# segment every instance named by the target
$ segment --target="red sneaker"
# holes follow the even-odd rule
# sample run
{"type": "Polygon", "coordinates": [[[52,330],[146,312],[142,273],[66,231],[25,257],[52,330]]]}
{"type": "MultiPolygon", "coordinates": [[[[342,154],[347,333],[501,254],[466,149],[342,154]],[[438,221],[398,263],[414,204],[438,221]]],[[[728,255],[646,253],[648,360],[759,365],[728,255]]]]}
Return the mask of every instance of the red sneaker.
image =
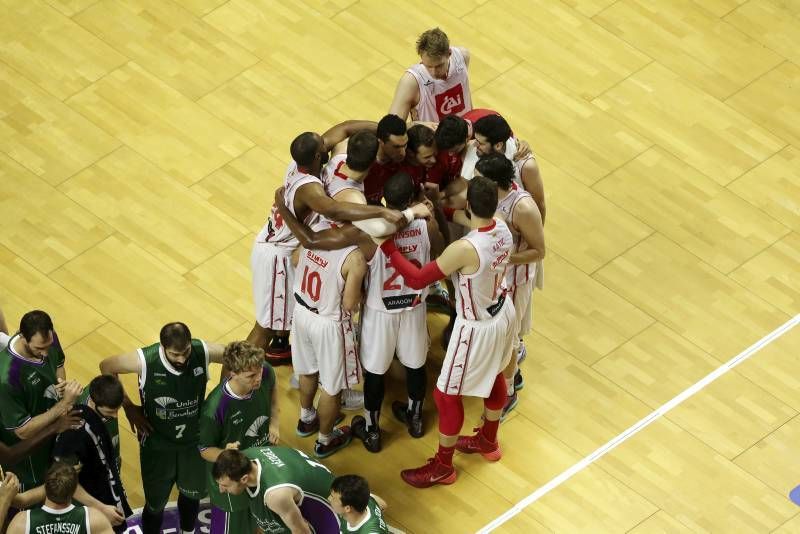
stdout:
{"type": "Polygon", "coordinates": [[[471,436],[459,436],[455,448],[459,451],[468,454],[479,453],[485,458],[490,461],[497,461],[503,456],[498,441],[491,442],[486,439],[482,433],[480,428],[475,428],[476,434],[471,436]]]}
{"type": "Polygon", "coordinates": [[[425,488],[433,486],[437,484],[451,484],[455,482],[457,477],[456,471],[452,465],[446,465],[439,460],[438,456],[434,456],[424,465],[414,469],[408,469],[401,471],[401,476],[406,483],[418,488],[425,488]]]}

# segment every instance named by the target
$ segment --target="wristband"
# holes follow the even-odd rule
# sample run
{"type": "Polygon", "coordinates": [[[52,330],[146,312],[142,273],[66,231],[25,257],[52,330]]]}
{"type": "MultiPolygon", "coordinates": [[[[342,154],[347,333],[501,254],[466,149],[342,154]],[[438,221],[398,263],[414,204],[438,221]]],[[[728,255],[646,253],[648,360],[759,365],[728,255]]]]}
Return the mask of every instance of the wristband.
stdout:
{"type": "Polygon", "coordinates": [[[414,213],[412,209],[413,208],[406,208],[402,213],[408,223],[411,223],[414,219],[414,213]]]}

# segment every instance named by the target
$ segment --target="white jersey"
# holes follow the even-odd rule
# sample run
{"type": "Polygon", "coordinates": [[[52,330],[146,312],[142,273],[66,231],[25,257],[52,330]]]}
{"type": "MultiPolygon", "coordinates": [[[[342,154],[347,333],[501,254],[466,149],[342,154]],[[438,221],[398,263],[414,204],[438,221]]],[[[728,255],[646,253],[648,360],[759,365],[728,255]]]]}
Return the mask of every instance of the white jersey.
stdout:
{"type": "MultiPolygon", "coordinates": [[[[513,158],[517,150],[517,142],[515,138],[511,136],[506,143],[505,156],[512,161],[514,169],[514,181],[519,187],[525,189],[521,176],[522,169],[526,162],[536,157],[532,154],[515,162],[513,158]]],[[[465,180],[469,181],[474,177],[476,164],[480,158],[477,152],[477,145],[471,142],[467,147],[463,160],[461,175],[465,180]]]]}
{"type": "MultiPolygon", "coordinates": [[[[366,305],[373,309],[391,313],[396,313],[416,306],[426,299],[428,292],[427,287],[422,290],[415,290],[407,286],[402,276],[392,265],[381,249],[377,249],[369,264],[366,305]]],[[[426,264],[430,261],[430,242],[426,221],[421,219],[415,219],[401,231],[396,232],[394,239],[396,247],[407,259],[419,267],[426,264]]]]}
{"type": "MultiPolygon", "coordinates": [[[[284,223],[274,205],[267,223],[258,234],[256,241],[269,243],[279,246],[293,249],[299,247],[299,242],[284,223]]],[[[315,176],[300,171],[295,162],[291,162],[287,169],[284,181],[284,194],[286,206],[293,215],[297,216],[294,205],[295,196],[300,187],[309,183],[318,183],[322,185],[321,179],[315,176]]],[[[303,221],[307,226],[311,226],[317,222],[319,217],[317,213],[311,212],[303,221]]]]}
{"type": "MultiPolygon", "coordinates": [[[[515,183],[512,183],[510,192],[507,196],[498,202],[497,211],[497,216],[501,217],[506,223],[512,235],[513,243],[512,253],[520,252],[528,249],[528,245],[520,233],[514,228],[512,219],[514,211],[520,201],[526,198],[533,200],[530,194],[515,183]]],[[[536,268],[537,262],[521,265],[508,265],[506,271],[505,282],[508,289],[524,284],[535,278],[536,268]]]]}
{"type": "MultiPolygon", "coordinates": [[[[357,247],[350,246],[340,249],[331,251],[315,250],[301,248],[299,260],[295,273],[294,290],[295,306],[302,306],[322,317],[337,321],[350,320],[350,314],[342,309],[342,300],[345,284],[345,280],[341,272],[343,264],[347,258],[357,247]]],[[[311,228],[316,232],[337,226],[330,221],[323,219],[311,228]]]]}
{"type": "Polygon", "coordinates": [[[349,189],[354,189],[359,191],[363,194],[364,190],[364,186],[363,182],[353,180],[340,171],[341,167],[346,163],[346,154],[342,153],[334,156],[323,169],[321,175],[325,190],[329,197],[333,197],[340,192],[349,189]]]}
{"type": "Polygon", "coordinates": [[[506,223],[495,218],[489,226],[470,231],[463,239],[469,241],[476,251],[480,260],[479,268],[475,273],[466,275],[457,271],[451,275],[456,292],[456,310],[458,317],[468,320],[487,320],[494,316],[502,303],[505,292],[504,276],[511,252],[513,238],[506,223]]]}
{"type": "Polygon", "coordinates": [[[415,64],[406,71],[413,75],[417,82],[419,89],[419,101],[415,109],[417,121],[439,122],[445,115],[455,114],[460,116],[472,109],[471,95],[468,77],[468,71],[465,59],[460,49],[456,48],[450,48],[449,68],[446,80],[433,79],[422,63],[415,64]]]}

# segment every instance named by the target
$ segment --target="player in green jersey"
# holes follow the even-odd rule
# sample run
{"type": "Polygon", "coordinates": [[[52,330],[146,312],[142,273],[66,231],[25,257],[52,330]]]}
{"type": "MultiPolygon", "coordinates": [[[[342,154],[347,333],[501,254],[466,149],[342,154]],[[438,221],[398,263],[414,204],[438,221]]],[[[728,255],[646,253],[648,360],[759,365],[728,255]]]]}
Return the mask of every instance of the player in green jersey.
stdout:
{"type": "Polygon", "coordinates": [[[264,350],[245,341],[237,341],[227,344],[223,356],[223,365],[230,373],[227,379],[213,390],[206,399],[201,411],[199,449],[206,463],[208,489],[212,505],[210,529],[216,534],[252,533],[255,529],[249,510],[249,500],[246,495],[221,494],[211,475],[213,463],[225,448],[243,449],[277,443],[279,438],[278,417],[278,398],[274,372],[270,365],[264,362],[264,350]]]}
{"type": "Polygon", "coordinates": [[[326,498],[329,493],[333,476],[326,466],[313,460],[301,451],[289,447],[269,446],[247,449],[243,451],[227,450],[221,453],[215,462],[212,473],[221,493],[239,495],[246,492],[250,500],[250,511],[259,529],[266,534],[295,533],[339,534],[339,522],[326,498]]]}
{"type": "Polygon", "coordinates": [[[143,534],[158,534],[169,495],[174,483],[179,489],[178,507],[182,532],[194,532],[200,500],[206,493],[204,463],[197,449],[200,413],[205,394],[209,362],[222,363],[223,345],[208,344],[201,340],[192,338],[189,328],[183,323],[175,322],[164,326],[159,334],[160,342],[131,352],[105,359],[99,366],[102,374],[136,373],[139,379],[140,406],[134,405],[126,395],[123,405],[125,413],[140,441],[140,463],[145,502],[142,514],[143,534]]]}
{"type": "Polygon", "coordinates": [[[334,510],[340,518],[340,529],[342,533],[373,534],[389,534],[388,527],[383,517],[383,513],[386,508],[386,503],[380,497],[370,494],[370,489],[366,479],[357,475],[343,475],[334,479],[331,485],[331,490],[328,500],[334,510]]]}
{"type": "Polygon", "coordinates": [[[17,514],[9,526],[6,534],[113,534],[112,527],[108,521],[100,512],[95,509],[84,506],[77,506],[72,503],[72,498],[78,483],[78,476],[72,466],[64,463],[54,463],[46,473],[44,486],[46,498],[43,506],[17,514]]]}
{"type": "MultiPolygon", "coordinates": [[[[60,417],[68,413],[82,390],[77,381],[66,381],[64,366],[65,357],[49,314],[39,310],[34,310],[22,316],[19,333],[10,338],[8,346],[0,353],[0,419],[3,429],[0,433],[0,440],[10,447],[27,439],[36,439],[60,417]]],[[[24,491],[42,483],[43,477],[50,463],[52,437],[18,464],[4,466],[17,475],[24,491]]]]}

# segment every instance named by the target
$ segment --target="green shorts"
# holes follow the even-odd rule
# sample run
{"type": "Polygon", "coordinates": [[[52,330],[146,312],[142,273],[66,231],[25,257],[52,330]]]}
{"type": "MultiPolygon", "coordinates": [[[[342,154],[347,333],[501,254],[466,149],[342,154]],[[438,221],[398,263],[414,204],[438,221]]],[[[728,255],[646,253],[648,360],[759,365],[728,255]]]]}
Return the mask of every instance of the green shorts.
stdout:
{"type": "Polygon", "coordinates": [[[152,511],[160,511],[164,509],[168,501],[173,484],[177,486],[180,493],[191,499],[200,499],[206,496],[206,484],[205,463],[195,445],[182,448],[174,448],[166,449],[151,445],[145,439],[145,443],[140,446],[140,466],[146,507],[152,511]]]}

